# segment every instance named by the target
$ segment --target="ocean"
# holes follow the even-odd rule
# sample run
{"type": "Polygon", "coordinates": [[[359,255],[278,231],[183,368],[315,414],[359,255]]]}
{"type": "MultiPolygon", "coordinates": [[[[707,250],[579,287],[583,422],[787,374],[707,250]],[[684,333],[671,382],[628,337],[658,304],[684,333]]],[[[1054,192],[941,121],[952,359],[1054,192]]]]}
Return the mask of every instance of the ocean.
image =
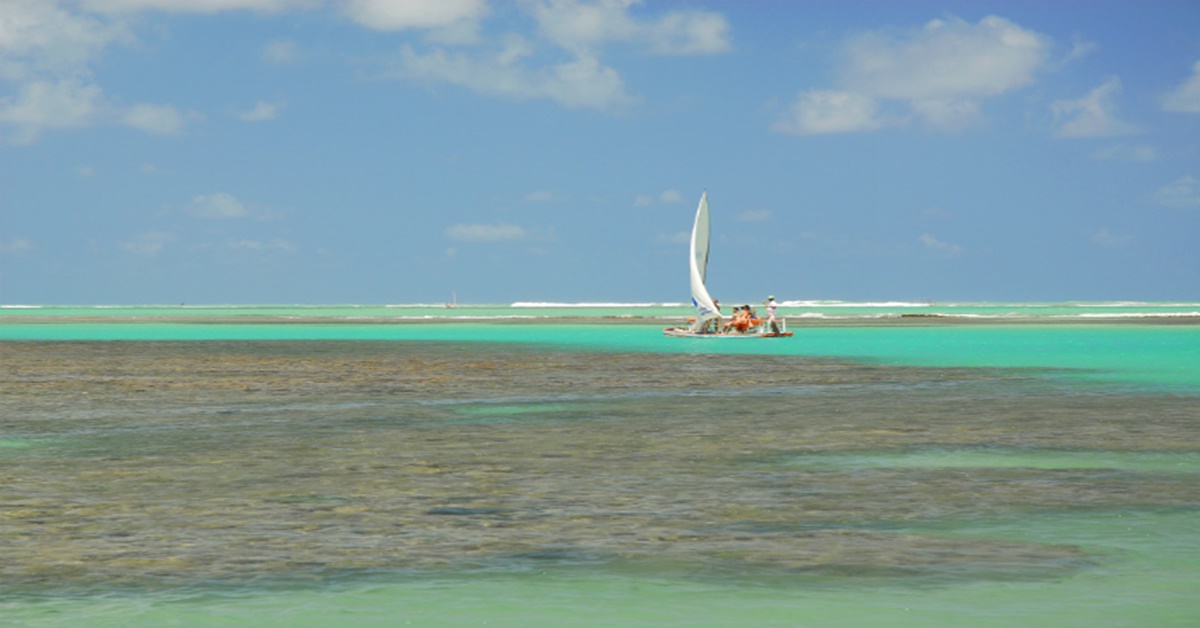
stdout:
{"type": "Polygon", "coordinates": [[[664,337],[689,311],[680,303],[517,303],[504,305],[280,306],[0,306],[0,543],[0,624],[18,626],[306,626],[481,625],[1196,626],[1200,613],[1200,303],[897,303],[781,302],[791,338],[729,341],[664,337]]]}

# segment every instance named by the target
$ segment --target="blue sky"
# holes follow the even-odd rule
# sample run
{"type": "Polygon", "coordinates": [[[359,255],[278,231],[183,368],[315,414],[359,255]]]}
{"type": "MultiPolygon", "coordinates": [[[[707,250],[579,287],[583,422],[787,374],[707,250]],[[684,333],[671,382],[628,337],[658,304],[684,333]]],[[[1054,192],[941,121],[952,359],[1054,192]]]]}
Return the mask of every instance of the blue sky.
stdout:
{"type": "Polygon", "coordinates": [[[0,304],[326,303],[437,303],[456,293],[461,302],[564,301],[682,302],[688,299],[686,235],[701,191],[708,190],[714,217],[709,289],[725,302],[760,298],[917,301],[1200,300],[1200,3],[1193,1],[873,1],[291,0],[0,0],[0,304]]]}

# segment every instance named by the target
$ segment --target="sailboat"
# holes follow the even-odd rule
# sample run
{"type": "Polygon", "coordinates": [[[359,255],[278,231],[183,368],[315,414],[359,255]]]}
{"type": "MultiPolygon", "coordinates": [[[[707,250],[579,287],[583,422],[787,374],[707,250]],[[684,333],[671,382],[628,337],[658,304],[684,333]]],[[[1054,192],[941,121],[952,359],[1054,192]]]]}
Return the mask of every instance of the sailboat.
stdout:
{"type": "Polygon", "coordinates": [[[691,326],[664,329],[664,335],[676,337],[715,338],[764,338],[789,337],[793,335],[782,327],[784,321],[779,321],[780,328],[773,330],[767,329],[764,322],[760,320],[755,324],[741,330],[730,327],[727,331],[722,324],[722,317],[717,304],[708,292],[705,282],[709,254],[710,234],[709,206],[705,190],[700,200],[692,229],[689,259],[690,285],[695,316],[691,320],[691,326]]]}

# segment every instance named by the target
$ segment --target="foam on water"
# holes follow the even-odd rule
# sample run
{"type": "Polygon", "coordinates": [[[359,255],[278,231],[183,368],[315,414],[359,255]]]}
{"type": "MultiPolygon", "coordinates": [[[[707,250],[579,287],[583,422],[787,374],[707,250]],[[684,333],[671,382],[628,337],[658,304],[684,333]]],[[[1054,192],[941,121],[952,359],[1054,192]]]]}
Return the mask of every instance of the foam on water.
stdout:
{"type": "MultiPolygon", "coordinates": [[[[623,318],[678,321],[690,315],[690,305],[677,302],[539,302],[521,301],[508,304],[461,304],[451,307],[441,304],[338,305],[239,305],[67,306],[18,305],[0,306],[0,319],[19,320],[24,318],[67,319],[76,318],[85,319],[172,320],[206,318],[325,320],[370,320],[384,322],[394,320],[421,320],[520,319],[623,318]]],[[[1132,302],[1060,303],[938,303],[895,301],[861,302],[800,300],[782,300],[779,307],[781,317],[811,321],[849,322],[895,319],[943,318],[955,320],[1084,320],[1100,318],[1188,319],[1200,317],[1200,303],[1179,302],[1163,303],[1132,302]]],[[[728,301],[733,304],[760,304],[759,298],[728,301]]]]}

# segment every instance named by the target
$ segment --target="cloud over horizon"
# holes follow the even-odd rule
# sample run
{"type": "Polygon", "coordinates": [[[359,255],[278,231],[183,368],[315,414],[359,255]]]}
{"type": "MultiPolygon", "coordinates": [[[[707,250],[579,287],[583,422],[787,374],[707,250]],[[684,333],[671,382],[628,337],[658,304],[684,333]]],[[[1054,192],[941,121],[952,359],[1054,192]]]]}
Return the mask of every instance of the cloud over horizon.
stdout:
{"type": "Polygon", "coordinates": [[[1056,101],[1051,107],[1055,117],[1062,121],[1055,135],[1062,138],[1077,138],[1108,137],[1135,134],[1139,131],[1137,127],[1118,118],[1115,100],[1121,89],[1121,81],[1115,75],[1080,99],[1056,101]]]}
{"type": "MultiPolygon", "coordinates": [[[[12,93],[0,92],[0,143],[32,144],[45,132],[107,124],[124,126],[159,136],[181,135],[189,123],[205,118],[185,105],[156,102],[125,103],[107,96],[93,69],[99,60],[115,46],[137,47],[139,16],[154,13],[211,15],[224,12],[244,11],[263,16],[292,12],[330,10],[362,28],[385,33],[414,32],[424,35],[427,45],[409,41],[403,44],[382,77],[454,85],[485,95],[518,100],[548,100],[568,109],[615,110],[637,102],[619,70],[602,60],[606,45],[629,45],[653,55],[710,55],[730,51],[729,24],[721,13],[696,9],[673,10],[653,16],[639,16],[637,0],[543,0],[518,3],[515,8],[533,20],[530,32],[502,31],[484,36],[480,31],[493,10],[487,0],[349,0],[326,2],[319,0],[65,0],[0,0],[0,89],[7,83],[12,93]]],[[[301,57],[296,41],[277,39],[263,46],[262,59],[273,64],[291,63],[301,57]]],[[[281,105],[259,100],[253,109],[237,114],[245,121],[266,121],[278,115],[281,105]]]]}
{"type": "MultiPolygon", "coordinates": [[[[113,45],[132,45],[135,41],[132,26],[120,17],[91,15],[69,10],[70,5],[54,1],[34,2],[19,0],[0,0],[0,86],[8,84],[14,93],[6,96],[0,91],[0,143],[33,144],[44,132],[91,126],[98,123],[123,125],[156,135],[176,135],[182,132],[186,123],[199,117],[194,111],[186,113],[171,105],[141,102],[126,105],[108,98],[93,76],[92,65],[113,45]]],[[[155,4],[146,0],[94,0],[83,5],[98,10],[113,10],[128,6],[131,10],[155,4]]]]}
{"type": "Polygon", "coordinates": [[[286,105],[280,102],[270,102],[259,100],[252,109],[237,112],[237,117],[242,120],[248,122],[259,122],[273,120],[278,117],[279,114],[286,105]]]}
{"type": "Polygon", "coordinates": [[[922,234],[918,239],[926,249],[932,251],[948,256],[954,257],[961,254],[965,251],[961,245],[953,243],[945,242],[930,234],[922,234]]]}
{"type": "Polygon", "coordinates": [[[222,192],[216,192],[208,194],[195,195],[185,208],[187,213],[193,217],[208,220],[227,220],[250,219],[261,221],[271,221],[279,219],[286,214],[286,210],[281,211],[248,203],[228,193],[222,192]]]}
{"type": "Polygon", "coordinates": [[[1162,100],[1163,108],[1168,111],[1190,113],[1200,113],[1200,59],[1192,65],[1192,74],[1179,85],[1167,93],[1162,100]]]}
{"type": "Polygon", "coordinates": [[[1191,175],[1185,175],[1160,188],[1155,195],[1155,201],[1164,206],[1180,209],[1200,209],[1200,181],[1191,175]]]}
{"type": "Polygon", "coordinates": [[[870,131],[902,124],[914,118],[935,131],[957,131],[977,123],[982,117],[982,102],[1029,85],[1047,62],[1050,38],[993,14],[973,24],[958,18],[936,19],[921,27],[898,35],[889,31],[870,32],[850,39],[840,49],[842,60],[835,87],[802,90],[773,127],[777,132],[806,135],[870,131]]]}
{"type": "MultiPolygon", "coordinates": [[[[520,100],[550,100],[566,108],[608,110],[623,108],[637,101],[629,92],[620,71],[602,61],[603,47],[613,43],[633,45],[655,55],[709,55],[729,51],[728,24],[723,15],[699,10],[672,11],[656,19],[636,17],[632,12],[636,0],[612,0],[587,4],[578,0],[548,0],[518,5],[533,17],[537,26],[533,34],[506,32],[467,48],[434,47],[423,51],[407,43],[385,73],[386,77],[455,85],[481,94],[520,100]]],[[[479,20],[486,12],[471,5],[462,7],[463,16],[479,20]]]]}

